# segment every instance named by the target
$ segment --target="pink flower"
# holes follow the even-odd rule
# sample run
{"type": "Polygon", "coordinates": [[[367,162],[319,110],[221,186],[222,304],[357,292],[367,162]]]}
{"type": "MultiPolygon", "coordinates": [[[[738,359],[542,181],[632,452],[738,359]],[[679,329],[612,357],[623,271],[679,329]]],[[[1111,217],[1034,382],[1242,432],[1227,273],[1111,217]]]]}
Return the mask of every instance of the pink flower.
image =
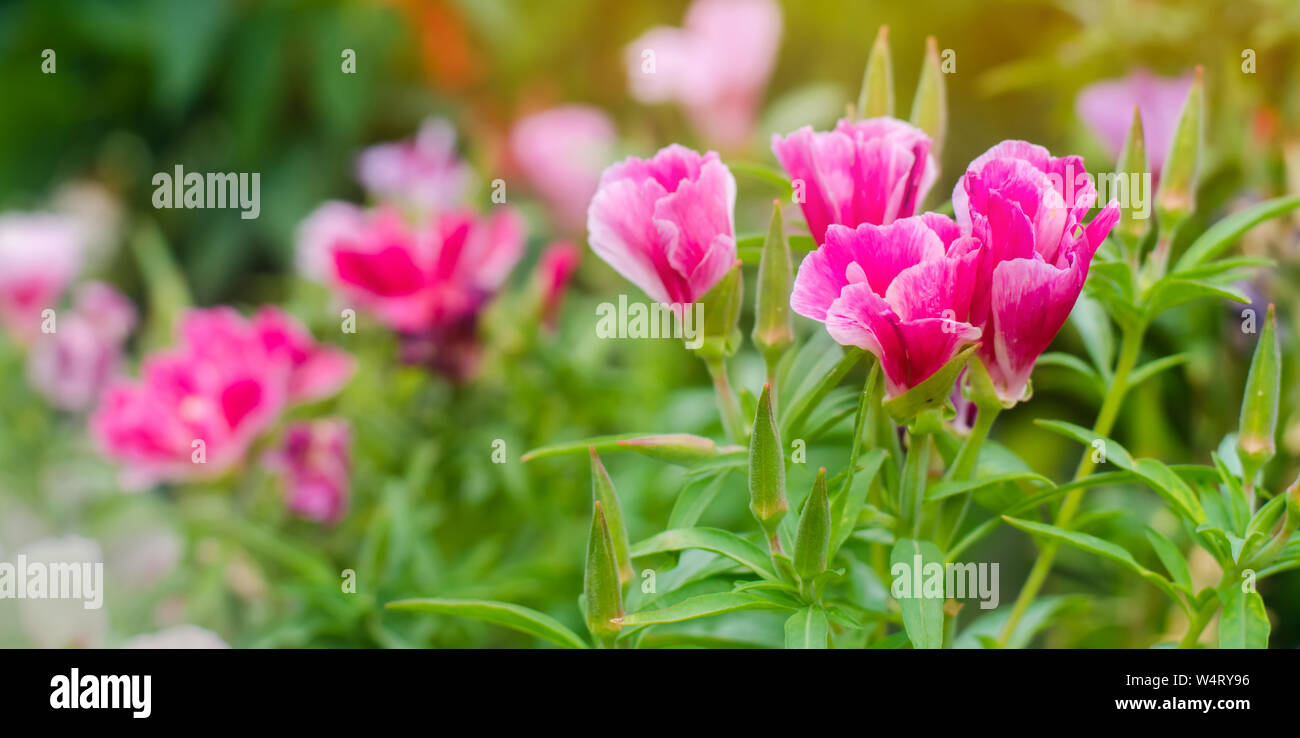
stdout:
{"type": "Polygon", "coordinates": [[[552,243],[541,255],[535,272],[540,294],[542,324],[553,330],[557,321],[569,281],[577,267],[581,252],[573,243],[565,241],[552,243]]]}
{"type": "Polygon", "coordinates": [[[902,121],[883,117],[857,121],[841,119],[832,132],[815,132],[807,125],[783,138],[775,134],[772,139],[772,151],[795,183],[797,194],[804,195],[801,206],[811,234],[820,245],[828,226],[836,223],[852,228],[862,224],[885,225],[914,214],[937,177],[938,167],[930,152],[930,139],[920,130],[902,121]]]}
{"type": "Polygon", "coordinates": [[[327,201],[318,207],[298,226],[295,236],[295,265],[298,272],[309,279],[323,283],[329,283],[333,271],[333,249],[335,244],[343,240],[359,241],[365,237],[370,219],[364,209],[350,203],[338,201],[327,201]]]}
{"type": "Polygon", "coordinates": [[[779,7],[771,0],[695,0],[687,11],[683,28],[655,27],[626,47],[625,58],[631,94],[642,103],[678,102],[707,141],[725,148],[739,148],[749,140],[764,89],[772,72],[781,35],[782,22],[779,7]]]}
{"type": "Polygon", "coordinates": [[[446,120],[431,118],[425,121],[414,139],[371,146],[359,156],[357,166],[358,178],[367,191],[380,198],[420,209],[437,209],[455,206],[468,185],[470,170],[455,151],[455,131],[446,120]]]}
{"type": "Polygon", "coordinates": [[[805,257],[796,274],[790,307],[799,314],[823,322],[832,338],[843,345],[857,346],[877,356],[883,369],[888,397],[896,397],[931,376],[965,346],[980,339],[981,331],[968,322],[980,245],[959,233],[955,224],[945,216],[929,213],[901,219],[885,226],[863,224],[854,229],[835,224],[826,229],[825,243],[805,257]]]}
{"type": "Polygon", "coordinates": [[[350,428],[345,420],[327,419],[306,423],[293,423],[286,427],[284,440],[280,449],[270,455],[268,462],[272,468],[282,473],[286,492],[286,505],[292,513],[317,522],[334,523],[341,519],[347,507],[350,466],[350,428]]]}
{"type": "Polygon", "coordinates": [[[128,299],[106,284],[94,282],[79,286],[72,310],[57,318],[54,332],[37,334],[31,344],[27,368],[29,382],[55,406],[68,411],[82,411],[92,406],[105,386],[117,373],[121,364],[122,345],[136,322],[136,312],[128,299]]]}
{"type": "Polygon", "coordinates": [[[176,347],[144,358],[139,381],[117,380],[109,386],[91,420],[91,431],[105,454],[125,463],[124,484],[133,489],[160,482],[220,476],[243,461],[252,442],[269,429],[289,403],[316,399],[337,389],[352,371],[351,361],[334,349],[317,346],[298,324],[274,308],[266,308],[251,322],[228,307],[187,312],[179,327],[180,341],[176,347]]]}
{"type": "Polygon", "coordinates": [[[605,170],[588,212],[589,241],[594,252],[618,272],[661,303],[679,306],[695,302],[737,264],[733,214],[737,188],[733,176],[714,151],[702,155],[673,143],[646,160],[631,157],[605,170]]]}
{"type": "Polygon", "coordinates": [[[604,112],[594,107],[579,105],[569,105],[532,114],[517,121],[511,131],[510,142],[512,155],[534,190],[545,198],[559,223],[568,231],[577,232],[584,227],[587,206],[596,190],[603,164],[610,159],[616,140],[614,124],[604,112]]]}
{"type": "Polygon", "coordinates": [[[47,214],[8,213],[0,216],[0,322],[17,339],[25,342],[40,333],[43,310],[56,308],[62,294],[81,268],[84,252],[82,233],[76,222],[68,218],[47,214]]]}
{"type": "Polygon", "coordinates": [[[1119,218],[1118,204],[1112,200],[1086,227],[1082,222],[1097,196],[1079,156],[1054,158],[1044,148],[1020,141],[1003,141],[973,161],[953,192],[953,203],[959,226],[983,245],[977,272],[977,280],[970,321],[984,330],[980,353],[1003,402],[1014,403],[1024,398],[1035,361],[1063,326],[1083,287],[1093,255],[1119,218]]]}
{"type": "Polygon", "coordinates": [[[1146,150],[1153,177],[1158,177],[1172,142],[1173,135],[1194,76],[1189,73],[1177,78],[1165,78],[1154,75],[1145,69],[1138,69],[1127,77],[1095,83],[1083,89],[1075,100],[1078,114],[1100,139],[1111,157],[1118,157],[1131,125],[1134,106],[1140,108],[1146,150]]]}

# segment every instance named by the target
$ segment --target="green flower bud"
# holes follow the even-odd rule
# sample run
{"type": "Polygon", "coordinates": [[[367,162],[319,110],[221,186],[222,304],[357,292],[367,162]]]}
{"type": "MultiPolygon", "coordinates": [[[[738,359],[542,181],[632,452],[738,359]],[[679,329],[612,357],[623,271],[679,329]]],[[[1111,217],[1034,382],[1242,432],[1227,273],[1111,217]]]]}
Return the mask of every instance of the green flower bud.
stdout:
{"type": "Polygon", "coordinates": [[[813,488],[801,514],[797,531],[793,561],[795,569],[801,579],[807,580],[826,570],[829,543],[831,534],[830,505],[826,486],[825,467],[819,469],[813,488]]]}
{"type": "Polygon", "coordinates": [[[700,298],[703,314],[703,325],[699,328],[701,343],[695,351],[703,360],[718,360],[731,356],[739,347],[742,339],[738,326],[743,295],[742,264],[738,261],[722,279],[700,298]]]}
{"type": "Polygon", "coordinates": [[[623,617],[622,595],[613,543],[607,521],[600,502],[595,503],[584,574],[584,593],[587,627],[598,643],[607,646],[611,645],[621,626],[620,622],[613,622],[623,617]]]}
{"type": "Polygon", "coordinates": [[[778,525],[789,509],[785,493],[785,475],[783,451],[776,419],[773,412],[769,385],[765,384],[761,393],[750,439],[748,481],[750,493],[750,508],[771,541],[775,551],[781,547],[776,536],[778,525]]]}
{"type": "Polygon", "coordinates": [[[1269,304],[1264,327],[1259,337],[1248,375],[1241,409],[1237,447],[1247,482],[1251,481],[1260,468],[1274,455],[1280,388],[1280,351],[1275,324],[1274,306],[1269,304]]]}
{"type": "Polygon", "coordinates": [[[793,325],[790,304],[793,276],[791,253],[784,230],[779,201],[774,201],[772,217],[764,244],[757,277],[756,317],[752,337],[754,343],[769,365],[774,365],[794,341],[793,325]]]}
{"type": "Polygon", "coordinates": [[[612,482],[594,447],[589,447],[594,501],[601,505],[608,524],[621,582],[631,581],[634,577],[634,572],[631,566],[629,553],[630,549],[629,539],[617,494],[612,482]]]}
{"type": "Polygon", "coordinates": [[[1204,93],[1203,70],[1197,66],[1193,83],[1189,91],[1164,164],[1156,204],[1157,215],[1163,232],[1170,233],[1194,210],[1198,167],[1201,156],[1204,113],[1204,93]]]}
{"type": "Polygon", "coordinates": [[[888,26],[881,25],[869,55],[857,105],[857,113],[862,118],[869,118],[894,115],[894,96],[890,50],[888,40],[888,26]]]}
{"type": "Polygon", "coordinates": [[[913,102],[910,118],[911,123],[922,130],[931,138],[932,144],[930,151],[937,161],[940,157],[947,127],[947,106],[945,76],[942,71],[941,61],[936,38],[930,35],[926,41],[926,50],[913,102]]]}
{"type": "Polygon", "coordinates": [[[1135,186],[1139,186],[1146,181],[1141,175],[1150,173],[1144,138],[1143,124],[1139,107],[1134,105],[1132,122],[1117,162],[1116,172],[1117,178],[1123,178],[1126,183],[1129,203],[1122,210],[1121,218],[1115,229],[1125,238],[1131,248],[1135,250],[1138,243],[1149,227],[1149,218],[1138,218],[1134,216],[1142,210],[1133,204],[1142,202],[1151,196],[1151,192],[1134,192],[1135,186]],[[1138,175],[1136,181],[1131,175],[1138,175]]]}

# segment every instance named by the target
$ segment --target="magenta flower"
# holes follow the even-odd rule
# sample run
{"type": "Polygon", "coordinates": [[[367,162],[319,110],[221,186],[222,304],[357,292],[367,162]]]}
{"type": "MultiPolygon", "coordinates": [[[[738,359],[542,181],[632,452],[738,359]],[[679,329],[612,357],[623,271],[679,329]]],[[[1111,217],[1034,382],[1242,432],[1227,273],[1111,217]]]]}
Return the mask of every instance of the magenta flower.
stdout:
{"type": "Polygon", "coordinates": [[[554,330],[569,282],[578,265],[580,250],[572,242],[562,241],[553,243],[544,250],[537,264],[535,278],[539,287],[541,322],[546,328],[554,330]]]}
{"type": "Polygon", "coordinates": [[[781,35],[782,20],[779,7],[771,0],[695,0],[687,11],[683,28],[655,27],[625,47],[625,61],[630,91],[639,102],[653,104],[674,101],[681,105],[693,125],[709,143],[726,149],[742,148],[750,139],[764,89],[773,69],[781,35]]]}
{"type": "Polygon", "coordinates": [[[979,255],[979,244],[959,233],[956,225],[945,216],[930,213],[901,219],[887,225],[861,224],[855,230],[835,223],[826,230],[825,243],[805,257],[795,278],[790,307],[799,314],[824,323],[831,337],[841,344],[860,347],[878,357],[885,377],[887,397],[894,398],[925,380],[955,356],[961,348],[978,340],[982,332],[968,321],[979,255]]]}
{"type": "Polygon", "coordinates": [[[733,213],[736,194],[735,179],[714,151],[702,155],[674,143],[646,160],[631,157],[606,169],[588,212],[589,241],[595,254],[658,302],[680,307],[697,301],[737,263],[733,213]]]}
{"type": "Polygon", "coordinates": [[[283,475],[287,509],[293,514],[322,523],[336,523],[342,518],[347,507],[350,467],[350,428],[346,421],[338,419],[327,419],[306,423],[294,423],[287,426],[282,446],[268,456],[268,465],[283,475]]]}
{"type": "Polygon", "coordinates": [[[545,199],[558,223],[568,232],[577,233],[584,227],[587,207],[596,190],[604,163],[610,160],[616,141],[615,127],[607,114],[597,108],[581,105],[568,105],[535,113],[522,118],[515,123],[510,134],[511,155],[533,189],[545,199]]]}
{"type": "Polygon", "coordinates": [[[180,322],[178,346],[145,357],[138,382],[119,378],[110,384],[90,422],[92,433],[106,455],[125,463],[124,485],[137,489],[157,482],[216,477],[242,462],[251,443],[271,427],[288,404],[319,398],[337,389],[352,372],[352,361],[335,349],[318,346],[298,324],[274,308],[266,308],[253,320],[246,320],[229,307],[189,311],[180,322]]]}
{"type": "Polygon", "coordinates": [[[982,244],[974,299],[971,306],[971,321],[985,332],[979,352],[1003,401],[1008,404],[1023,400],[1035,361],[1063,326],[1083,287],[1093,255],[1118,220],[1119,206],[1112,200],[1086,227],[1082,221],[1097,198],[1080,156],[1052,157],[1044,148],[1020,141],[1004,141],[974,160],[955,188],[952,201],[960,228],[982,244]]]}
{"type": "Polygon", "coordinates": [[[28,358],[27,373],[30,384],[55,406],[67,411],[83,411],[92,406],[108,383],[118,372],[121,365],[122,346],[135,324],[136,311],[128,299],[106,284],[91,281],[78,287],[72,310],[62,313],[57,319],[54,333],[39,333],[32,341],[28,358]]]}
{"type": "Polygon", "coordinates": [[[1078,114],[1100,139],[1109,154],[1114,158],[1119,155],[1131,125],[1134,106],[1140,108],[1146,150],[1153,177],[1158,179],[1171,144],[1175,129],[1193,79],[1191,72],[1176,78],[1159,77],[1144,69],[1138,69],[1127,77],[1095,83],[1083,89],[1075,100],[1078,114]]]}
{"type": "Polygon", "coordinates": [[[417,135],[410,140],[375,145],[362,152],[357,163],[357,177],[368,192],[381,199],[423,210],[441,209],[454,206],[459,202],[469,182],[470,169],[459,157],[455,148],[455,130],[443,119],[431,118],[423,123],[417,135]]]}
{"type": "Polygon", "coordinates": [[[9,333],[20,341],[25,342],[40,334],[43,310],[57,308],[61,297],[80,269],[84,256],[83,234],[77,223],[69,218],[50,214],[6,213],[0,216],[0,322],[9,333]]]}
{"type": "Polygon", "coordinates": [[[936,179],[939,168],[930,153],[931,141],[921,130],[899,120],[884,117],[857,121],[841,119],[831,132],[815,132],[807,125],[783,138],[777,134],[772,137],[772,150],[795,184],[797,196],[802,194],[801,206],[811,234],[818,244],[822,244],[828,225],[837,224],[853,228],[862,224],[885,225],[914,214],[936,179]]]}

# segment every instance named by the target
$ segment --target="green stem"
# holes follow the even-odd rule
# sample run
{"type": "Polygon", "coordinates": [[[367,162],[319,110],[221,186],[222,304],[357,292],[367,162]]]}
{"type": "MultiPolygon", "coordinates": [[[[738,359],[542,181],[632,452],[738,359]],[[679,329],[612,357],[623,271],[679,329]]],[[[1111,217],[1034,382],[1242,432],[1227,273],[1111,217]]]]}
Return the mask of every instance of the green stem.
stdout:
{"type": "Polygon", "coordinates": [[[727,374],[725,360],[719,358],[705,360],[714,385],[717,404],[725,431],[738,443],[743,444],[748,443],[748,424],[744,421],[742,412],[737,398],[731,387],[727,374]]]}
{"type": "MultiPolygon", "coordinates": [[[[1143,325],[1124,329],[1119,358],[1113,378],[1092,430],[1096,436],[1107,436],[1112,429],[1127,390],[1129,376],[1138,359],[1144,332],[1143,325]]],[[[1052,540],[1045,543],[1014,604],[998,640],[1000,645],[1005,646],[1019,621],[1035,598],[1049,574],[1060,545],[1058,541],[1052,540]]],[[[1067,529],[1080,507],[1085,489],[1079,487],[1067,494],[1063,501],[1055,522],[1056,527],[1067,529]]],[[[1095,467],[1091,449],[1086,449],[1073,477],[1076,481],[1090,474],[1095,467]]]]}
{"type": "Polygon", "coordinates": [[[1188,631],[1178,644],[1179,649],[1195,648],[1201,634],[1218,609],[1219,603],[1217,597],[1210,597],[1205,604],[1194,613],[1189,623],[1188,631]]]}
{"type": "Polygon", "coordinates": [[[909,440],[904,468],[900,509],[904,529],[910,525],[912,538],[920,539],[921,517],[929,465],[929,457],[930,435],[925,433],[909,433],[909,440]]]}
{"type": "MultiPolygon", "coordinates": [[[[955,481],[965,481],[971,478],[976,466],[980,450],[1001,408],[994,406],[986,408],[979,408],[976,417],[976,421],[960,450],[951,470],[951,479],[955,481]]],[[[958,515],[950,529],[942,548],[946,550],[959,531],[970,508],[973,493],[967,492],[958,515]]]]}

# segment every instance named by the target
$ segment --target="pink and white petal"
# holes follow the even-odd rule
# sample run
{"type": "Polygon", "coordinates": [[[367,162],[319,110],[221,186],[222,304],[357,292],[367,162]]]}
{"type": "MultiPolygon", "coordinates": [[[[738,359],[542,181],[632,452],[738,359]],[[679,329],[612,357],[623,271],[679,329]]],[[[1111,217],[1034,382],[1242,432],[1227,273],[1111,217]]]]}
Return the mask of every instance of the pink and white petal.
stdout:
{"type": "Polygon", "coordinates": [[[1045,351],[1065,323],[1082,289],[1087,269],[1087,262],[1078,262],[1068,269],[1059,269],[1036,258],[1011,260],[999,264],[992,275],[991,335],[985,335],[985,344],[981,350],[987,361],[989,370],[1000,397],[1007,402],[1017,401],[1023,396],[1036,359],[1045,351]]]}

